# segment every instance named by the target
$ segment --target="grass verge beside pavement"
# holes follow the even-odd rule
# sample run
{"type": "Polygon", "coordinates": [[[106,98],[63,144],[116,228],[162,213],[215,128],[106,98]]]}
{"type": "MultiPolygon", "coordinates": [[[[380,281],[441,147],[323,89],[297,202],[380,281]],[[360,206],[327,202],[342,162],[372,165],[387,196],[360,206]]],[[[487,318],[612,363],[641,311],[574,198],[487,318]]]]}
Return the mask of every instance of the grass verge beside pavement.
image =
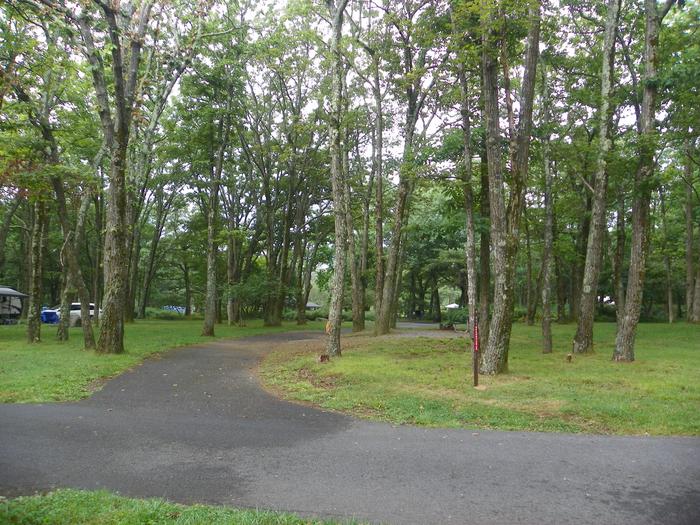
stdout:
{"type": "MultiPolygon", "coordinates": [[[[0,402],[7,403],[47,402],[77,400],[88,396],[106,379],[114,376],[138,364],[148,357],[171,348],[206,342],[213,339],[200,336],[202,320],[141,320],[125,326],[125,353],[118,355],[100,355],[82,350],[82,332],[80,328],[72,328],[69,342],[56,342],[55,337],[56,327],[49,325],[42,325],[42,343],[31,345],[26,342],[26,326],[0,326],[0,402]]],[[[318,330],[323,324],[319,322],[311,322],[303,326],[288,322],[279,327],[262,327],[262,321],[249,321],[247,327],[216,325],[216,339],[229,339],[292,330],[318,330]]]]}
{"type": "Polygon", "coordinates": [[[481,375],[480,382],[486,390],[475,390],[471,385],[471,354],[467,349],[467,339],[387,336],[344,338],[343,356],[321,364],[316,358],[322,347],[295,351],[292,347],[272,354],[263,363],[260,374],[266,384],[284,397],[372,419],[429,426],[480,428],[506,430],[581,432],[601,434],[700,435],[700,326],[685,324],[640,324],[638,332],[635,363],[617,363],[610,361],[616,332],[614,323],[595,324],[595,354],[575,356],[570,364],[566,360],[576,325],[554,325],[554,354],[542,355],[540,327],[517,324],[513,326],[508,373],[493,377],[481,375]]]}
{"type": "Polygon", "coordinates": [[[291,514],[256,510],[241,510],[229,508],[200,505],[186,506],[172,503],[159,499],[134,499],[122,497],[103,491],[87,491],[63,489],[44,495],[29,496],[0,501],[0,524],[27,525],[43,524],[60,525],[111,525],[134,524],[165,525],[313,525],[330,524],[331,522],[304,519],[291,514]]]}

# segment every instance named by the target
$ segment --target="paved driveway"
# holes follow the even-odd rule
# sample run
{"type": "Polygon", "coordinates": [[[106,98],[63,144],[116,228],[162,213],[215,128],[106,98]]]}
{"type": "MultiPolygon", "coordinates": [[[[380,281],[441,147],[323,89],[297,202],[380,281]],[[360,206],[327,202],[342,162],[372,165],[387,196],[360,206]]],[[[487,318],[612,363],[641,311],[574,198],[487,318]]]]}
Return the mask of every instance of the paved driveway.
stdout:
{"type": "Polygon", "coordinates": [[[8,496],[59,487],[106,488],[131,496],[157,496],[180,502],[199,502],[290,511],[316,516],[351,518],[383,523],[612,524],[700,524],[700,439],[625,437],[431,429],[367,422],[278,400],[261,389],[253,371],[259,359],[279,342],[320,337],[310,333],[292,333],[213,343],[171,351],[111,381],[90,399],[75,403],[35,405],[0,405],[0,493],[8,496]]]}

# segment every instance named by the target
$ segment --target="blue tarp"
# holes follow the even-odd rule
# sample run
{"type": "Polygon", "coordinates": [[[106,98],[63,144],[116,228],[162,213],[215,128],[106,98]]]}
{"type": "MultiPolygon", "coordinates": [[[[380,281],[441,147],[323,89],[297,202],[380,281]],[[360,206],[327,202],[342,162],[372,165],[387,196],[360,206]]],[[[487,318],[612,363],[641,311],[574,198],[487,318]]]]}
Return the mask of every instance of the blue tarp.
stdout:
{"type": "Polygon", "coordinates": [[[48,311],[42,311],[41,314],[41,320],[43,323],[52,324],[56,324],[59,322],[59,318],[57,313],[56,312],[51,310],[46,310],[48,311]]]}

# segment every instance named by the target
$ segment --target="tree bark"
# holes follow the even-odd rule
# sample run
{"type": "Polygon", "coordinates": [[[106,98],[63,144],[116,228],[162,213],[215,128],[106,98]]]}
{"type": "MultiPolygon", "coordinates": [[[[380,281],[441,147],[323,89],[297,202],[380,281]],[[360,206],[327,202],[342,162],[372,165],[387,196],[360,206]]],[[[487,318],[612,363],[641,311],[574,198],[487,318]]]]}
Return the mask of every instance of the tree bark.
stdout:
{"type": "Polygon", "coordinates": [[[468,315],[467,328],[469,335],[473,338],[477,304],[476,248],[474,216],[474,195],[472,183],[472,163],[471,128],[468,85],[464,66],[461,62],[458,71],[460,86],[463,147],[462,145],[462,181],[464,200],[466,238],[465,253],[467,276],[467,305],[468,315]]]}
{"type": "Polygon", "coordinates": [[[542,300],[542,351],[545,355],[553,352],[551,325],[552,321],[551,302],[551,294],[552,284],[554,223],[553,218],[553,176],[550,155],[550,137],[548,129],[550,122],[550,98],[546,72],[543,64],[542,70],[543,88],[543,124],[545,128],[542,140],[542,148],[544,179],[544,203],[545,209],[544,242],[542,257],[542,290],[541,294],[542,300]]]}
{"type": "Polygon", "coordinates": [[[484,112],[486,124],[486,138],[489,175],[489,192],[491,216],[491,232],[494,274],[495,272],[493,311],[490,323],[488,344],[482,355],[481,373],[494,374],[507,371],[509,345],[512,321],[514,297],[515,266],[518,247],[520,221],[525,203],[525,189],[528,170],[529,151],[536,70],[537,66],[540,24],[539,1],[530,3],[529,13],[530,25],[528,32],[521,101],[521,110],[516,141],[515,162],[512,166],[510,200],[506,209],[500,146],[500,134],[498,96],[498,63],[490,28],[485,28],[483,39],[484,112]]]}
{"type": "MultiPolygon", "coordinates": [[[[374,329],[375,335],[379,334],[377,319],[381,310],[381,306],[384,283],[384,276],[385,268],[384,263],[383,204],[383,119],[381,94],[377,85],[377,89],[373,89],[375,101],[375,128],[373,136],[373,161],[372,165],[376,182],[375,189],[375,266],[376,270],[375,277],[375,299],[374,304],[375,322],[374,329]]],[[[375,70],[375,82],[379,82],[378,64],[375,70]]]]}
{"type": "Polygon", "coordinates": [[[480,230],[479,277],[479,317],[481,323],[479,331],[480,347],[485,349],[488,342],[489,330],[490,290],[491,290],[490,233],[490,218],[489,185],[487,153],[484,144],[484,149],[482,153],[480,170],[481,172],[479,205],[479,209],[481,222],[480,230]]]}
{"type": "MultiPolygon", "coordinates": [[[[698,264],[695,279],[695,283],[693,295],[693,306],[692,311],[690,317],[691,322],[696,323],[700,323],[700,260],[697,260],[698,264]]],[[[698,253],[700,259],[700,250],[698,253]]]]}
{"type": "Polygon", "coordinates": [[[331,165],[331,179],[335,230],[334,265],[331,283],[331,296],[328,321],[326,331],[328,335],[326,353],[330,356],[341,356],[341,331],[344,288],[345,261],[347,249],[347,226],[346,180],[343,172],[341,131],[344,104],[342,90],[344,71],[340,45],[344,12],[348,0],[325,0],[332,22],[332,37],[331,44],[332,64],[331,75],[332,79],[331,110],[329,117],[329,134],[331,165]]]}
{"type": "Polygon", "coordinates": [[[0,231],[0,282],[3,282],[4,274],[4,270],[6,255],[5,247],[9,232],[12,224],[12,220],[22,201],[19,195],[16,195],[13,200],[9,208],[5,213],[0,231]]]}
{"type": "Polygon", "coordinates": [[[43,296],[43,261],[44,249],[43,251],[46,217],[46,205],[42,200],[37,200],[34,204],[34,219],[31,232],[30,287],[30,293],[27,317],[27,341],[31,344],[41,342],[41,304],[43,296]]]}
{"type": "Polygon", "coordinates": [[[667,313],[668,321],[671,325],[674,321],[674,317],[673,288],[672,280],[671,259],[669,251],[669,236],[666,212],[666,208],[664,192],[664,187],[659,187],[659,194],[661,213],[663,240],[665,279],[667,298],[667,313]]]}
{"type": "Polygon", "coordinates": [[[230,127],[230,99],[226,109],[226,114],[221,117],[218,128],[218,134],[219,144],[214,164],[212,168],[211,186],[209,195],[207,213],[207,258],[205,312],[201,336],[215,337],[214,326],[217,320],[218,304],[217,265],[218,246],[217,239],[218,232],[219,198],[219,192],[225,151],[227,147],[230,127]]]}
{"type": "Polygon", "coordinates": [[[531,239],[529,223],[526,215],[525,219],[526,249],[526,288],[525,292],[526,316],[526,324],[533,327],[536,310],[536,294],[537,290],[533,291],[532,264],[532,260],[531,239]]]}
{"type": "Polygon", "coordinates": [[[694,224],[693,215],[694,205],[693,203],[694,199],[692,181],[691,147],[689,143],[686,147],[686,159],[684,168],[685,176],[685,222],[686,226],[685,237],[685,249],[686,283],[685,289],[686,297],[686,321],[691,322],[692,318],[694,301],[694,282],[695,278],[694,269],[694,224]]]}
{"type": "Polygon", "coordinates": [[[623,189],[620,185],[618,189],[616,221],[616,241],[614,261],[614,278],[615,294],[616,320],[618,327],[621,321],[624,309],[625,295],[625,289],[623,279],[624,254],[626,237],[625,226],[625,198],[623,189]]]}
{"type": "Polygon", "coordinates": [[[611,103],[613,81],[615,46],[621,0],[608,0],[603,49],[603,62],[601,76],[601,104],[598,115],[600,129],[598,154],[594,186],[591,226],[589,230],[577,328],[573,344],[573,353],[586,353],[593,350],[593,326],[598,285],[602,261],[603,241],[605,236],[606,216],[606,202],[608,178],[607,160],[611,147],[611,119],[614,108],[611,103]]]}
{"type": "Polygon", "coordinates": [[[153,1],[146,0],[134,13],[135,30],[129,36],[128,62],[123,50],[121,29],[117,20],[119,14],[112,5],[100,3],[106,23],[108,36],[111,47],[112,77],[114,88],[115,113],[113,121],[102,61],[95,49],[90,25],[85,17],[80,17],[78,23],[89,62],[98,103],[98,111],[102,125],[105,143],[110,147],[111,158],[106,216],[106,232],[104,242],[104,284],[103,313],[97,351],[101,353],[123,353],[124,313],[127,283],[126,269],[128,265],[126,246],[127,225],[126,220],[126,167],[129,136],[135,100],[134,96],[139,70],[142,43],[147,29],[153,1]]]}
{"type": "Polygon", "coordinates": [[[624,313],[618,328],[613,356],[614,361],[634,362],[634,346],[637,327],[639,320],[648,248],[650,203],[652,190],[654,183],[653,179],[656,149],[657,145],[655,120],[657,91],[658,87],[657,78],[658,49],[660,25],[663,18],[673,4],[673,0],[666,3],[663,14],[659,15],[656,0],[645,0],[645,15],[646,23],[644,53],[644,86],[642,100],[639,151],[639,163],[634,182],[634,197],[632,209],[632,234],[630,252],[630,263],[624,313]]]}

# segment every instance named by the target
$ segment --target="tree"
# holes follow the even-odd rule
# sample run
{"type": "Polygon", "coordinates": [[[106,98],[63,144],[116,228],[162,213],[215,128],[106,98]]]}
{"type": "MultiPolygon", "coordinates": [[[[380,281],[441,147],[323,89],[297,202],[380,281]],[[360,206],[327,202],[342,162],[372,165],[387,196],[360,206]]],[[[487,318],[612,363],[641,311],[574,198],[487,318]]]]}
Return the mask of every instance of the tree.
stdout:
{"type": "Polygon", "coordinates": [[[617,333],[613,360],[630,362],[634,360],[634,344],[640,313],[646,261],[648,250],[648,234],[651,194],[654,183],[654,168],[657,143],[655,117],[656,111],[659,32],[663,19],[674,4],[676,0],[667,0],[660,10],[655,0],[645,0],[645,24],[643,92],[640,117],[639,162],[634,181],[634,197],[632,207],[632,236],[630,244],[630,264],[624,309],[617,333]]]}
{"type": "Polygon", "coordinates": [[[593,325],[595,304],[598,293],[598,282],[602,260],[602,249],[606,224],[606,200],[608,180],[607,158],[611,147],[610,130],[612,113],[611,94],[613,86],[614,57],[620,7],[620,0],[608,0],[603,47],[599,117],[599,145],[594,184],[591,225],[588,237],[582,291],[580,298],[580,313],[573,345],[573,353],[584,353],[593,350],[593,325]]]}
{"type": "Polygon", "coordinates": [[[528,28],[522,88],[520,117],[516,134],[512,125],[511,145],[512,167],[511,171],[510,198],[506,207],[500,144],[500,134],[498,92],[498,60],[494,43],[494,20],[497,11],[496,7],[491,7],[484,16],[483,45],[484,110],[488,167],[492,254],[494,273],[494,292],[493,313],[490,320],[488,344],[482,354],[481,373],[494,374],[507,370],[508,355],[514,297],[515,262],[518,248],[520,220],[523,212],[528,167],[535,80],[538,56],[540,22],[539,1],[528,2],[528,28]]]}
{"type": "Polygon", "coordinates": [[[342,89],[344,72],[342,56],[340,48],[344,13],[348,0],[326,0],[326,4],[331,20],[331,29],[332,33],[330,46],[331,60],[330,72],[332,85],[329,116],[329,135],[331,166],[331,178],[333,201],[333,211],[335,219],[335,239],[334,270],[331,286],[331,299],[327,329],[328,337],[326,351],[329,356],[341,356],[340,333],[344,287],[345,260],[347,251],[347,226],[346,175],[343,170],[342,155],[342,125],[344,105],[342,89]]]}

